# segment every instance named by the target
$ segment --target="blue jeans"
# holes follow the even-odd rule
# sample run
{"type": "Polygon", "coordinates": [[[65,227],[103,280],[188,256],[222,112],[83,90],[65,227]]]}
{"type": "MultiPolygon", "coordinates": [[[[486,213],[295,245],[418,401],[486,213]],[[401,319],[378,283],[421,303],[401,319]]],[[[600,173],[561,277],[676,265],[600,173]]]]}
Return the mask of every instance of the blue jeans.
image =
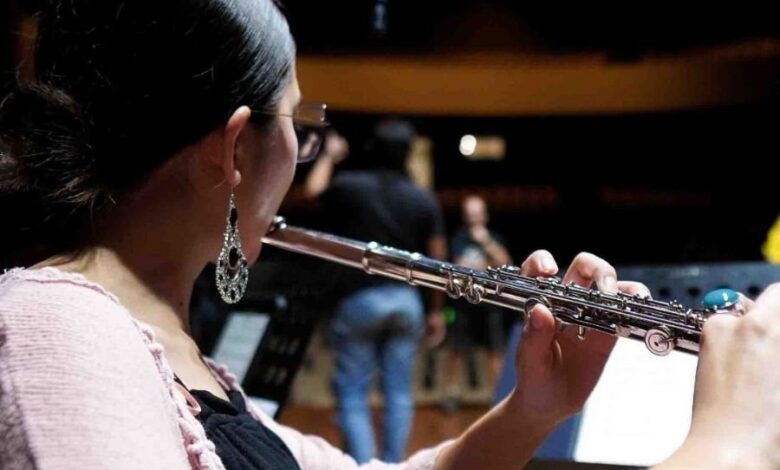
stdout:
{"type": "Polygon", "coordinates": [[[336,368],[332,386],[338,403],[338,420],[348,451],[360,464],[376,456],[374,434],[368,400],[374,369],[379,368],[384,403],[382,461],[397,462],[403,458],[413,416],[413,401],[411,383],[416,347],[423,328],[423,306],[419,292],[414,288],[400,284],[385,284],[356,291],[339,304],[331,328],[336,354],[336,368]]]}

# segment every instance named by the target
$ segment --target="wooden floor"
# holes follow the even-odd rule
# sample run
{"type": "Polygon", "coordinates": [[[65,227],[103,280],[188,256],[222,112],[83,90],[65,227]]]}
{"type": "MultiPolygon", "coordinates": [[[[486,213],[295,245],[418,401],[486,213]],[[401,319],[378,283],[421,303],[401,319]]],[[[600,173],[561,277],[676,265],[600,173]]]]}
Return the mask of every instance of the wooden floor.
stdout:
{"type": "MultiPolygon", "coordinates": [[[[464,407],[453,413],[449,414],[434,406],[421,406],[416,409],[409,445],[407,451],[407,456],[418,450],[433,446],[447,439],[456,437],[487,411],[487,407],[475,406],[464,407]]],[[[282,413],[280,421],[284,424],[291,426],[304,433],[318,435],[337,447],[341,447],[341,438],[334,419],[334,409],[328,408],[295,405],[286,407],[282,413]]],[[[529,470],[635,470],[640,467],[630,467],[563,461],[550,461],[532,460],[525,468],[529,470]]],[[[375,429],[382,429],[376,425],[380,410],[376,408],[374,412],[375,429]]]]}
{"type": "MultiPolygon", "coordinates": [[[[453,371],[449,363],[451,351],[446,346],[431,352],[420,348],[415,358],[416,363],[412,385],[415,402],[418,407],[435,406],[441,403],[445,390],[445,375],[454,375],[461,377],[459,398],[465,406],[486,407],[491,403],[494,387],[494,381],[488,372],[488,356],[485,350],[480,348],[475,353],[479,383],[474,389],[465,382],[466,370],[453,371]],[[424,365],[429,354],[434,355],[434,386],[430,388],[423,387],[424,365]]],[[[288,398],[288,406],[305,406],[315,408],[332,409],[335,405],[331,382],[334,373],[335,359],[332,350],[325,345],[324,334],[318,330],[308,349],[306,360],[297,374],[288,398]]],[[[378,407],[381,403],[380,395],[376,391],[378,383],[370,397],[370,402],[378,407]]]]}
{"type": "MultiPolygon", "coordinates": [[[[420,449],[433,446],[443,441],[457,436],[487,411],[487,407],[467,407],[450,414],[442,411],[437,407],[430,406],[416,408],[408,449],[409,455],[420,449]]],[[[336,423],[334,410],[330,408],[309,407],[297,405],[286,407],[282,413],[280,421],[285,424],[305,433],[318,435],[337,447],[342,447],[342,440],[336,423]]],[[[378,434],[381,430],[381,426],[377,426],[381,410],[377,408],[374,412],[375,429],[378,434]]]]}

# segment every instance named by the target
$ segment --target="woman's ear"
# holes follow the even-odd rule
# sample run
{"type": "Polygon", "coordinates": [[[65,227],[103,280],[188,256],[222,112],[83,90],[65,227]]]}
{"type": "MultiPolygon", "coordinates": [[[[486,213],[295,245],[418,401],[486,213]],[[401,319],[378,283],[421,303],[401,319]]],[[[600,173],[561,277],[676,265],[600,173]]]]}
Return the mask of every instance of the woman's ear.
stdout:
{"type": "Polygon", "coordinates": [[[241,106],[232,114],[224,128],[224,136],[222,152],[220,164],[224,173],[225,180],[232,188],[241,183],[241,175],[236,164],[237,158],[237,146],[239,137],[246,127],[251,116],[251,110],[246,106],[241,106]]]}

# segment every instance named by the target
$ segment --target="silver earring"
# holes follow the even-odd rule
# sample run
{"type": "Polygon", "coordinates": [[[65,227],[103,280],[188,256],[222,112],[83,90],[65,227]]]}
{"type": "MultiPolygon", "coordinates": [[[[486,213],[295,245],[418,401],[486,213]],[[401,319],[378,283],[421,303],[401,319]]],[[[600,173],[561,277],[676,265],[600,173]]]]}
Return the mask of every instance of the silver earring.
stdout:
{"type": "Polygon", "coordinates": [[[246,289],[249,273],[247,260],[243,253],[238,228],[238,215],[235,203],[233,192],[231,191],[223,243],[217,262],[216,271],[216,284],[221,297],[227,304],[234,304],[242,298],[246,289]]]}

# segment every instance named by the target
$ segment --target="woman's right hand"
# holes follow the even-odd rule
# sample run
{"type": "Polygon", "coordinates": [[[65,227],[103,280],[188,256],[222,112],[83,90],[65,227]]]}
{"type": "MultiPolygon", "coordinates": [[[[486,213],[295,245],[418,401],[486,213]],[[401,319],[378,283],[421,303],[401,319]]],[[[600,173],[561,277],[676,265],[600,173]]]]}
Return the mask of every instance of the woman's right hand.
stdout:
{"type": "Polygon", "coordinates": [[[692,422],[689,434],[681,449],[657,468],[780,468],[780,362],[780,282],[768,287],[743,316],[716,315],[707,320],[703,332],[696,379],[692,422]]]}

